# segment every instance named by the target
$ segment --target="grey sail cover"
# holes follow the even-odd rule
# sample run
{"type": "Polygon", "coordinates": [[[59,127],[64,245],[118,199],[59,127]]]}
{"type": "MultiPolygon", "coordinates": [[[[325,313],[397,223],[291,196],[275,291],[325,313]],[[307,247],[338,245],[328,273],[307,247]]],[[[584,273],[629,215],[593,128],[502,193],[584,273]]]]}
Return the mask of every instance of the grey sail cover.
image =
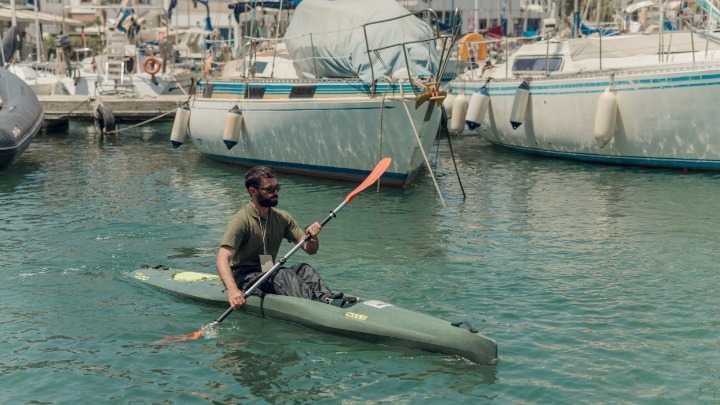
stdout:
{"type": "Polygon", "coordinates": [[[373,79],[370,62],[374,71],[374,78],[389,77],[407,67],[412,76],[428,76],[436,74],[439,64],[435,48],[434,33],[430,27],[394,0],[303,0],[297,7],[285,36],[285,42],[299,74],[306,78],[319,77],[337,78],[358,77],[369,84],[373,79]],[[401,16],[406,17],[380,23],[363,26],[368,23],[390,19],[401,16]],[[428,41],[407,44],[404,49],[400,44],[424,40],[428,41]],[[368,59],[368,45],[371,50],[385,48],[376,52],[371,52],[368,59]],[[405,52],[410,66],[406,66],[405,52]]]}

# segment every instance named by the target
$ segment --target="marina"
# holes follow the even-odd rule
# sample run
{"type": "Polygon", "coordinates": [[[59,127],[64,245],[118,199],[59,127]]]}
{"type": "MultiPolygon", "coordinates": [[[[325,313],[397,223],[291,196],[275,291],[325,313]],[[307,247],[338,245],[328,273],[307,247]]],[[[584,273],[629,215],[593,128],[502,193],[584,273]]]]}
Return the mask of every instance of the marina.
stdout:
{"type": "Polygon", "coordinates": [[[0,271],[0,322],[5,350],[0,397],[9,403],[183,403],[604,404],[715,403],[720,395],[720,293],[720,219],[713,203],[720,197],[720,158],[712,108],[719,76],[720,44],[709,28],[720,16],[713,2],[691,6],[709,15],[697,20],[684,5],[649,2],[615,9],[616,23],[601,25],[599,3],[594,24],[577,10],[558,26],[556,4],[523,2],[524,26],[504,21],[505,4],[495,26],[488,16],[481,36],[477,1],[471,17],[427,9],[409,11],[402,2],[379,0],[315,0],[222,4],[223,28],[217,26],[219,10],[207,0],[193,1],[202,19],[191,23],[190,3],[54,4],[82,38],[55,32],[53,58],[41,62],[40,25],[58,18],[38,11],[39,2],[25,3],[20,36],[14,0],[9,9],[0,5],[3,65],[0,69],[0,271]],[[258,256],[264,266],[251,283],[235,289],[232,274],[258,256]],[[256,164],[274,168],[278,176],[249,184],[244,175],[256,164]],[[88,31],[103,39],[88,48],[84,20],[94,20],[88,31]],[[248,251],[247,232],[257,233],[255,254],[248,251]],[[275,199],[294,219],[267,208],[275,199]],[[281,268],[310,263],[322,280],[306,265],[296,274],[281,268]],[[528,22],[531,11],[552,17],[528,22]],[[265,282],[278,286],[270,293],[260,286],[265,282]],[[177,25],[182,13],[188,21],[184,30],[177,25]]]}

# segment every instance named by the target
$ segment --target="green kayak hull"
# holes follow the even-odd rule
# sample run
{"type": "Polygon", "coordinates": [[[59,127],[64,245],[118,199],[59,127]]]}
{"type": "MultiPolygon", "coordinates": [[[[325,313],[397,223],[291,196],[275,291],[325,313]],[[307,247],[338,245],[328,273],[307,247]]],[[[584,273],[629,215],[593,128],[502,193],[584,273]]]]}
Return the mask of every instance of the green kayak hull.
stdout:
{"type": "MultiPolygon", "coordinates": [[[[263,297],[253,294],[242,308],[235,311],[288,322],[324,332],[380,344],[412,348],[449,355],[460,356],[478,364],[495,364],[497,360],[497,346],[495,341],[463,327],[454,326],[451,322],[402,308],[382,301],[359,298],[357,303],[342,308],[310,300],[280,295],[267,295],[263,297]]],[[[135,279],[159,289],[184,298],[227,308],[227,294],[218,275],[170,269],[143,268],[132,273],[135,279]]]]}

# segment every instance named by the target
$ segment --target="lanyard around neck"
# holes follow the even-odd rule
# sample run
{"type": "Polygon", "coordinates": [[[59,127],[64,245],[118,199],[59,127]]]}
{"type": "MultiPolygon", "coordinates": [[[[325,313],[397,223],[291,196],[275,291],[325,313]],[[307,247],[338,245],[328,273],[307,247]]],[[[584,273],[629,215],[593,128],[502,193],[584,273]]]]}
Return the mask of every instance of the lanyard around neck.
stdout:
{"type": "Polygon", "coordinates": [[[262,218],[258,210],[258,221],[261,232],[262,237],[263,249],[264,254],[267,255],[266,244],[266,237],[269,226],[269,223],[272,210],[268,210],[267,218],[266,218],[265,222],[265,226],[263,226],[262,222],[262,218]]]}

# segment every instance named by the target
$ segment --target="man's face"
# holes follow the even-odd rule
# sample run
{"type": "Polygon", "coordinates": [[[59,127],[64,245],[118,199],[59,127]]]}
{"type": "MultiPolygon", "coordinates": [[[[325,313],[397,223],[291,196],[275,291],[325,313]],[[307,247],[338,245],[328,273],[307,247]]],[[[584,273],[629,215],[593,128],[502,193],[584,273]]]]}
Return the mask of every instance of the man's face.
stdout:
{"type": "Polygon", "coordinates": [[[260,186],[256,188],[257,192],[258,203],[264,207],[274,207],[278,205],[278,200],[279,196],[278,194],[280,186],[277,184],[277,180],[274,178],[263,178],[260,183],[260,186]]]}

